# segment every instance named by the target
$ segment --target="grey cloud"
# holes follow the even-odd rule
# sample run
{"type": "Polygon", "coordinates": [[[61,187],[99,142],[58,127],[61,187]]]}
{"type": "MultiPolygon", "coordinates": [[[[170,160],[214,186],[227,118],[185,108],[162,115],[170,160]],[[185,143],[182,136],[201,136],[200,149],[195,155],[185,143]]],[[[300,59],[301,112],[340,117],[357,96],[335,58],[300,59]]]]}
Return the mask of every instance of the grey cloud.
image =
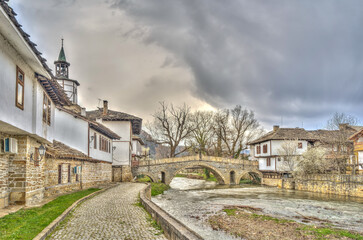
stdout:
{"type": "Polygon", "coordinates": [[[180,103],[184,101],[197,107],[206,103],[223,108],[240,104],[255,110],[257,117],[267,126],[281,122],[282,117],[285,126],[323,127],[326,120],[333,112],[339,111],[355,115],[363,119],[361,111],[363,80],[363,32],[360,27],[363,20],[363,2],[359,0],[344,1],[338,0],[287,0],[265,1],[237,0],[230,1],[210,0],[61,0],[19,0],[10,3],[15,9],[22,24],[47,59],[51,68],[54,59],[58,56],[60,37],[64,36],[67,59],[71,62],[71,77],[79,80],[81,103],[89,108],[97,106],[98,98],[110,100],[111,107],[147,118],[162,100],[180,103]]]}
{"type": "Polygon", "coordinates": [[[143,0],[133,1],[129,0],[125,8],[125,1],[114,1],[112,7],[125,12],[139,24],[144,26],[149,30],[144,32],[144,43],[158,45],[173,53],[192,70],[196,86],[194,95],[217,107],[223,107],[242,104],[255,110],[260,117],[268,123],[272,123],[282,116],[293,119],[312,119],[320,121],[336,111],[355,113],[361,117],[361,113],[355,112],[363,100],[362,87],[363,65],[363,33],[360,26],[363,21],[363,1],[292,1],[288,0],[272,1],[219,1],[202,0],[198,1],[184,0],[175,1],[165,0],[153,1],[143,0]]]}

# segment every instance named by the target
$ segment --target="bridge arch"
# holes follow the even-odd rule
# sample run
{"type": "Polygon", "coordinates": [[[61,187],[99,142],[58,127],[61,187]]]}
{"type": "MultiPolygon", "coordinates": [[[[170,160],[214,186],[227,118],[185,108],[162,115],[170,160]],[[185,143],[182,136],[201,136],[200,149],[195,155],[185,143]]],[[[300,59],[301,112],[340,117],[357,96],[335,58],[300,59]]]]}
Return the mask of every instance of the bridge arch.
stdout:
{"type": "Polygon", "coordinates": [[[244,170],[246,171],[242,171],[236,178],[236,182],[238,185],[242,177],[246,175],[247,174],[258,176],[259,179],[262,179],[262,173],[260,171],[252,170],[244,170]]]}
{"type": "Polygon", "coordinates": [[[221,171],[214,167],[208,164],[197,162],[195,163],[191,163],[179,168],[170,175],[169,178],[168,184],[170,184],[171,180],[175,177],[177,173],[184,169],[188,168],[197,167],[201,167],[209,169],[211,171],[218,181],[218,183],[223,185],[225,184],[229,184],[229,182],[221,171]]]}
{"type": "Polygon", "coordinates": [[[152,174],[148,172],[139,172],[137,175],[137,176],[142,175],[149,177],[152,182],[158,182],[158,180],[159,180],[157,176],[155,176],[152,174]]]}

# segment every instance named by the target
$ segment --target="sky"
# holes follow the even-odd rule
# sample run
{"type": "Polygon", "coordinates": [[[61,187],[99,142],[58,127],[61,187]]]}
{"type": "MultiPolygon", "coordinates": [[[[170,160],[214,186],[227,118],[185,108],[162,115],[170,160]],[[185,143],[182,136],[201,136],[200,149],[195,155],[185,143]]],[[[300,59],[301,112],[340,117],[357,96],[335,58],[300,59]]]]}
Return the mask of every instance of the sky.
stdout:
{"type": "Polygon", "coordinates": [[[53,62],[58,56],[62,36],[64,41],[67,60],[70,64],[70,78],[80,81],[79,94],[80,104],[90,110],[96,108],[102,100],[108,100],[110,109],[126,112],[141,117],[146,121],[151,119],[151,115],[158,107],[160,100],[179,105],[185,103],[191,106],[193,110],[207,110],[231,108],[238,104],[254,111],[258,120],[268,131],[274,124],[286,127],[303,127],[309,129],[324,128],[328,119],[336,112],[343,112],[362,119],[363,87],[363,0],[342,1],[338,0],[278,0],[274,1],[236,0],[231,1],[207,0],[10,0],[9,4],[17,12],[19,21],[48,61],[48,65],[54,70],[53,62]]]}

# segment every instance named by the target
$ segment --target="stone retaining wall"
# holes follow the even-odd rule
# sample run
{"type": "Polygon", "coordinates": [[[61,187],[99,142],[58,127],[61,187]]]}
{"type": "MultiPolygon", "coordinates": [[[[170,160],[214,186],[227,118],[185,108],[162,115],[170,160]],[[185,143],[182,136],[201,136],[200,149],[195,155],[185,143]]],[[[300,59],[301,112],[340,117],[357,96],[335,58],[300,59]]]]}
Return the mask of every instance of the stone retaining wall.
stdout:
{"type": "Polygon", "coordinates": [[[326,175],[320,174],[322,175],[309,175],[301,177],[295,178],[295,189],[298,190],[315,192],[322,193],[342,195],[349,196],[359,197],[363,197],[363,175],[342,175],[344,174],[338,175],[339,174],[333,175],[326,175]]]}
{"type": "Polygon", "coordinates": [[[203,238],[196,233],[174,218],[167,213],[151,201],[151,185],[148,185],[145,189],[141,191],[140,195],[140,199],[142,204],[145,208],[151,215],[154,220],[159,224],[164,231],[165,236],[169,239],[176,240],[199,240],[203,238]]]}
{"type": "Polygon", "coordinates": [[[264,185],[269,186],[280,187],[282,183],[282,179],[280,178],[261,178],[261,184],[264,185]]]}
{"type": "Polygon", "coordinates": [[[54,195],[62,194],[67,192],[79,190],[97,186],[102,184],[106,184],[112,182],[112,167],[111,163],[101,162],[92,162],[76,160],[66,159],[57,159],[47,158],[45,162],[45,191],[44,196],[47,197],[54,195]],[[78,174],[74,173],[73,168],[81,165],[81,173],[78,174]],[[61,166],[61,184],[58,183],[58,167],[61,166]],[[70,176],[68,176],[68,168],[70,168],[70,176]]]}

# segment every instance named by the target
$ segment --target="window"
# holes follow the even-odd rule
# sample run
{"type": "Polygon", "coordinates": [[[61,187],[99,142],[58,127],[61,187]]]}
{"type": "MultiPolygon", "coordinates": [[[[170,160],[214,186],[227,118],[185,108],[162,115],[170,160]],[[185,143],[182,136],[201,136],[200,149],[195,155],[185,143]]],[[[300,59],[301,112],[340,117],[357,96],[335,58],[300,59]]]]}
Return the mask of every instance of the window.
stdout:
{"type": "Polygon", "coordinates": [[[23,110],[24,108],[24,82],[25,76],[22,70],[18,67],[17,66],[16,75],[16,97],[15,102],[16,100],[16,106],[21,109],[23,110]]]}
{"type": "Polygon", "coordinates": [[[301,149],[303,148],[303,146],[301,142],[298,143],[298,148],[301,149]]]}
{"type": "Polygon", "coordinates": [[[100,150],[105,152],[109,152],[110,154],[110,141],[102,136],[99,137],[100,150]]]}
{"type": "Polygon", "coordinates": [[[263,153],[267,153],[267,144],[266,144],[264,145],[263,146],[263,153]]]}
{"type": "Polygon", "coordinates": [[[98,134],[94,133],[94,149],[97,149],[97,135],[98,134]]]}
{"type": "Polygon", "coordinates": [[[49,97],[44,93],[43,94],[43,122],[47,123],[50,127],[51,123],[51,101],[49,97]]]}
{"type": "Polygon", "coordinates": [[[256,146],[256,150],[257,154],[260,154],[261,152],[261,146],[256,146]]]}
{"type": "Polygon", "coordinates": [[[272,159],[268,158],[266,160],[266,166],[271,166],[271,160],[272,159]]]}

